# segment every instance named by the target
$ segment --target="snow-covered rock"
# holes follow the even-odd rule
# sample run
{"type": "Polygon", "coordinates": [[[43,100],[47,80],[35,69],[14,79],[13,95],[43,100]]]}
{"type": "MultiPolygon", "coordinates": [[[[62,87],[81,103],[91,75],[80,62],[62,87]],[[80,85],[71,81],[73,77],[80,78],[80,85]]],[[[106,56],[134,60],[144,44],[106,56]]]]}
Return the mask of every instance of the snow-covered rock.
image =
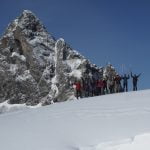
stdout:
{"type": "MultiPolygon", "coordinates": [[[[103,76],[103,68],[100,68],[93,64],[88,60],[70,47],[65,41],[65,40],[61,38],[57,40],[51,35],[49,34],[44,26],[36,16],[29,10],[25,10],[20,16],[9,24],[7,29],[0,41],[0,103],[7,100],[11,103],[25,103],[29,105],[33,105],[37,104],[41,102],[44,104],[49,104],[53,101],[64,101],[74,98],[74,90],[72,84],[75,80],[79,80],[86,77],[95,78],[99,78],[103,76]]],[[[107,69],[104,73],[107,74],[107,69]]]]}

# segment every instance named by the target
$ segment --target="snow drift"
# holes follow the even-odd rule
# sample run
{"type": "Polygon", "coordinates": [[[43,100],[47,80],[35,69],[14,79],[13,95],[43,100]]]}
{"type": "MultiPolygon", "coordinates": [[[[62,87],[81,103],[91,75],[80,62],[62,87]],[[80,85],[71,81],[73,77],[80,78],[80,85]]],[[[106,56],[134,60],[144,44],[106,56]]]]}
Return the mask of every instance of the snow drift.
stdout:
{"type": "Polygon", "coordinates": [[[32,149],[41,150],[142,150],[148,150],[150,147],[149,139],[150,141],[150,99],[149,101],[150,93],[150,89],[145,91],[133,92],[88,98],[60,103],[56,103],[52,105],[47,106],[34,109],[25,109],[14,112],[2,114],[0,116],[0,145],[1,149],[6,150],[34,150],[32,149]]]}
{"type": "Polygon", "coordinates": [[[32,108],[36,108],[41,107],[41,106],[40,102],[38,105],[34,106],[28,106],[25,104],[9,104],[8,101],[4,101],[6,102],[0,103],[0,114],[8,113],[15,112],[20,110],[32,108]]]}

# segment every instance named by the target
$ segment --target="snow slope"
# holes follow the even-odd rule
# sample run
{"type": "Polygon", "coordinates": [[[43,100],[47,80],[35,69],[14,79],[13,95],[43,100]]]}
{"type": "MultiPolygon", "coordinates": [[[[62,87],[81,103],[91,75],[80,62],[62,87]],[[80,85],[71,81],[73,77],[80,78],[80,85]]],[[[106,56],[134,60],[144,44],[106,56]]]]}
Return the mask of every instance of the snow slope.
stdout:
{"type": "Polygon", "coordinates": [[[150,148],[150,90],[144,90],[146,91],[133,92],[103,96],[83,99],[58,103],[48,106],[38,108],[34,109],[26,109],[15,111],[17,112],[5,113],[0,115],[0,149],[5,150],[149,150],[150,148]]]}

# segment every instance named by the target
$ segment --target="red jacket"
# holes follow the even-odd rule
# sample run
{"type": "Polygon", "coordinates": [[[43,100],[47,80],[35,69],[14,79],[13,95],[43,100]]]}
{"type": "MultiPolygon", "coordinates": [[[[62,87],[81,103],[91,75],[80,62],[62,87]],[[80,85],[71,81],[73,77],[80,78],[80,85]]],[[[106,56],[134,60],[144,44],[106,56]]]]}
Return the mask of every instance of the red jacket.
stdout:
{"type": "Polygon", "coordinates": [[[81,83],[80,82],[76,82],[74,85],[76,86],[76,90],[81,90],[81,83]]]}
{"type": "Polygon", "coordinates": [[[97,83],[97,87],[103,88],[104,86],[103,80],[99,80],[97,83]]]}

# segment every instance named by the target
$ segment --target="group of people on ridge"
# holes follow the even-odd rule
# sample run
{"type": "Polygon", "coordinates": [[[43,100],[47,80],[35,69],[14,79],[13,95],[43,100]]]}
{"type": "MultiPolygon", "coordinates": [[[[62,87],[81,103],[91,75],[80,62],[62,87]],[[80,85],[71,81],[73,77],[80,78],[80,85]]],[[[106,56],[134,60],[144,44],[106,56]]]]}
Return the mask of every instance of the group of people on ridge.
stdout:
{"type": "MultiPolygon", "coordinates": [[[[78,100],[79,96],[80,98],[85,97],[95,96],[109,94],[113,93],[126,92],[128,91],[128,81],[130,78],[130,76],[126,74],[125,74],[122,76],[118,75],[120,74],[115,74],[117,75],[113,76],[110,80],[107,76],[103,78],[101,78],[97,80],[89,78],[87,78],[75,81],[74,86],[75,90],[75,94],[78,100]]],[[[137,86],[138,78],[139,78],[141,74],[137,75],[135,74],[133,75],[131,71],[131,75],[133,87],[133,91],[137,91],[137,86]]]]}

